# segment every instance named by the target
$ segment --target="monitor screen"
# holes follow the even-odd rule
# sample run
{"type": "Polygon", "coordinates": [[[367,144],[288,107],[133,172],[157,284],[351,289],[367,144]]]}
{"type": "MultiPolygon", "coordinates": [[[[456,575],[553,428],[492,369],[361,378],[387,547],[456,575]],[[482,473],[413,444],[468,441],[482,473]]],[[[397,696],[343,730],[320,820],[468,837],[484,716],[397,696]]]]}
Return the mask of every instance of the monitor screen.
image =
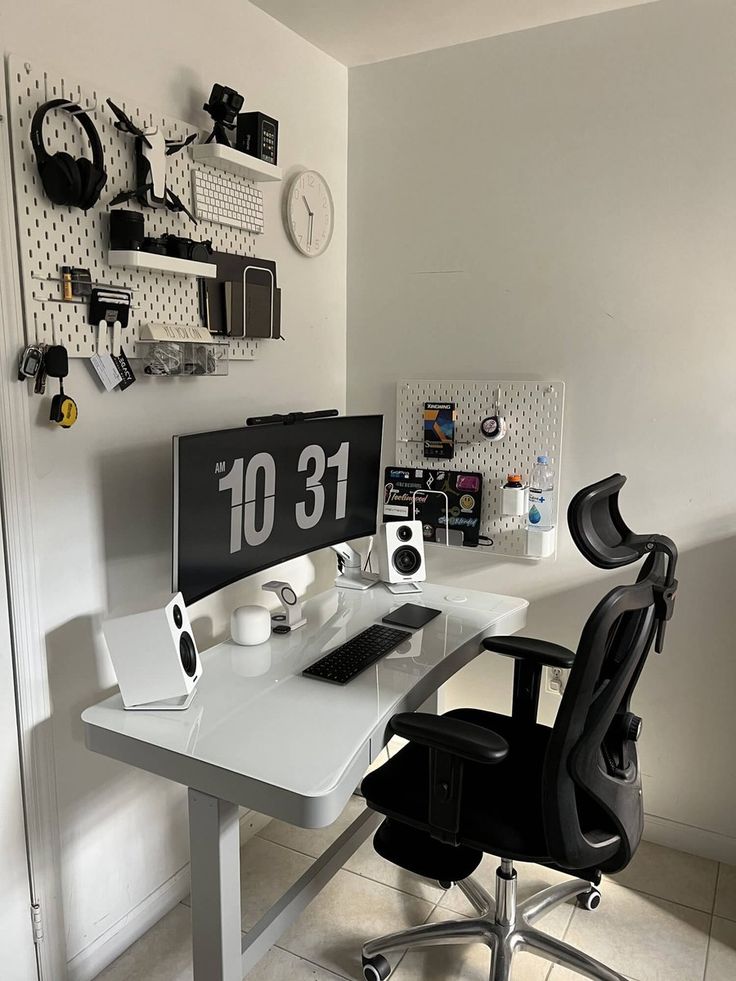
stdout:
{"type": "Polygon", "coordinates": [[[173,573],[174,585],[188,604],[255,572],[324,547],[375,533],[379,498],[382,416],[328,418],[285,425],[267,425],[174,437],[174,528],[173,573]]]}

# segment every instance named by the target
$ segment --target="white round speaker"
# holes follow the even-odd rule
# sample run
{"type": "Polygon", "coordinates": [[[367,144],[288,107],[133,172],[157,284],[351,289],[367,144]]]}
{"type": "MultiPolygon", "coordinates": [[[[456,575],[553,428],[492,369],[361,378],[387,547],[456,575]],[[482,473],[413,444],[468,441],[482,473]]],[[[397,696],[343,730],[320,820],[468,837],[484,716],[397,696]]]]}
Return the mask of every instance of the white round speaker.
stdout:
{"type": "Polygon", "coordinates": [[[247,605],[235,609],[231,617],[231,636],[234,643],[244,646],[256,646],[264,643],[271,637],[271,617],[269,611],[265,607],[257,605],[247,605]]]}

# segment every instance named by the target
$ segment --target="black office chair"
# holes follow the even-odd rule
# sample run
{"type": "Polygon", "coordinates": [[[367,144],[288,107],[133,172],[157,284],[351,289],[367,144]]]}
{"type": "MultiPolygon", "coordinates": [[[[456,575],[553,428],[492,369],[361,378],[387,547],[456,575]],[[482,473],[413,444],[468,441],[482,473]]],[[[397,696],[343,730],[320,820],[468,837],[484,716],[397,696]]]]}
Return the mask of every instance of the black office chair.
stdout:
{"type": "Polygon", "coordinates": [[[524,949],[593,980],[624,981],[623,976],[567,944],[534,928],[534,924],[553,908],[574,896],[586,910],[599,906],[601,876],[627,867],[644,831],[641,781],[636,744],[642,721],[630,711],[630,700],[652,645],[661,652],[678,585],[674,577],[678,551],[668,537],[633,535],[621,517],[617,499],[626,477],[614,475],[580,491],[569,505],[568,522],[576,546],[591,563],[606,569],[620,568],[647,557],[636,583],[614,587],[596,606],[584,627],[576,653],[554,644],[522,637],[490,637],[484,641],[485,649],[515,658],[512,717],[469,708],[442,715],[400,714],[392,718],[389,731],[408,740],[408,745],[363,781],[362,791],[370,807],[387,817],[373,838],[377,852],[396,865],[446,886],[456,883],[477,910],[478,918],[428,924],[366,943],[362,951],[365,981],[384,981],[392,973],[387,953],[426,946],[483,942],[492,949],[491,981],[509,981],[514,953],[524,949]],[[517,905],[515,860],[536,863],[576,876],[517,905]],[[571,669],[554,727],[536,723],[541,676],[545,665],[571,669]],[[500,857],[494,899],[471,877],[485,852],[500,857]]]}

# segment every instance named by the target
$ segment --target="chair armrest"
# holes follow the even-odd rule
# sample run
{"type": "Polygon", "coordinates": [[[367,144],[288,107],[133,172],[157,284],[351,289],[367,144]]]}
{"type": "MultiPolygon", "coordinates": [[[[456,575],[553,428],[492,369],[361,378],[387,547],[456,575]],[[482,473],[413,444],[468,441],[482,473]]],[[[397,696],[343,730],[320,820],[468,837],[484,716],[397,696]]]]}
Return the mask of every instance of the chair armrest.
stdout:
{"type": "Polygon", "coordinates": [[[562,646],[542,640],[515,636],[487,637],[482,643],[485,649],[493,652],[534,663],[540,666],[544,665],[561,668],[572,668],[575,656],[574,652],[562,646]]]}
{"type": "Polygon", "coordinates": [[[499,763],[508,755],[509,747],[505,739],[496,733],[481,726],[446,716],[439,716],[423,713],[403,713],[393,717],[389,724],[390,729],[397,735],[417,744],[476,763],[499,763]]]}

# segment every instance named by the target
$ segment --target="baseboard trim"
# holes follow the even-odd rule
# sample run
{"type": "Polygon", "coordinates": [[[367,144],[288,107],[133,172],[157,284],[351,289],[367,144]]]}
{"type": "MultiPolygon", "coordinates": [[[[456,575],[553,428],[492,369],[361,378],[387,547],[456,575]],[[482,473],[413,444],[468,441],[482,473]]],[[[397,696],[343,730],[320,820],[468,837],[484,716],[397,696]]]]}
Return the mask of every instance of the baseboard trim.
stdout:
{"type": "MultiPolygon", "coordinates": [[[[67,963],[67,981],[92,981],[190,893],[190,869],[188,863],[150,894],[67,963]]],[[[240,817],[241,841],[245,842],[269,822],[271,818],[246,810],[240,817]]]]}
{"type": "Polygon", "coordinates": [[[190,886],[190,872],[187,864],[68,962],[67,969],[67,981],[91,981],[187,896],[190,886]]]}
{"type": "Polygon", "coordinates": [[[736,866],[736,838],[710,830],[688,825],[655,815],[646,814],[645,820],[644,838],[651,842],[682,851],[701,857],[736,866]]]}

